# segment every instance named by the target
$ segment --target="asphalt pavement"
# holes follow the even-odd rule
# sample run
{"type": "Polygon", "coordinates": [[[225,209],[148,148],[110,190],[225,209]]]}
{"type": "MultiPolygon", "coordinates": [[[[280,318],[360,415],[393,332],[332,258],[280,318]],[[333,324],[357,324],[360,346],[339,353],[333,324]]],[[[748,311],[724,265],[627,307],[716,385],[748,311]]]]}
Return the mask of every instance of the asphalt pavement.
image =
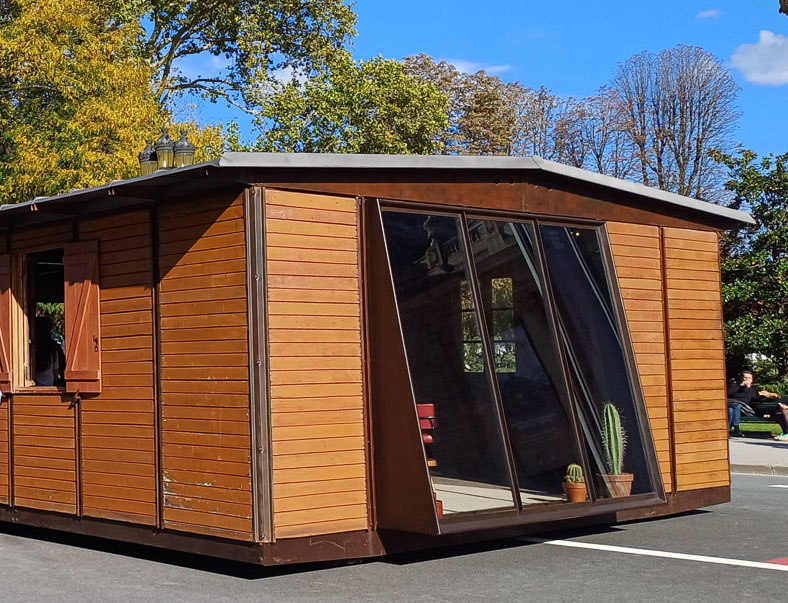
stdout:
{"type": "Polygon", "coordinates": [[[788,590],[788,571],[779,571],[788,556],[788,540],[785,536],[785,518],[788,507],[788,477],[734,474],[731,503],[673,517],[580,531],[540,535],[549,542],[515,539],[347,564],[322,565],[269,569],[32,529],[0,524],[0,602],[108,603],[113,602],[313,602],[463,602],[516,601],[520,602],[679,601],[684,602],[783,601],[788,590]]]}

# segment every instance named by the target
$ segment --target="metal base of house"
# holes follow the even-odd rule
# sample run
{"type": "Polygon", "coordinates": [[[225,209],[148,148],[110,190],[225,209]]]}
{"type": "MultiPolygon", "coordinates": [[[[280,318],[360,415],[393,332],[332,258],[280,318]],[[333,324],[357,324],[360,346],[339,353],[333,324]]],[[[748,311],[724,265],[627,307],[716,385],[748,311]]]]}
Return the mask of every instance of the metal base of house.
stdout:
{"type": "Polygon", "coordinates": [[[663,517],[730,501],[730,487],[720,487],[669,494],[665,504],[598,515],[557,521],[537,521],[528,524],[437,536],[388,531],[358,531],[301,538],[285,539],[272,543],[246,543],[167,530],[158,530],[143,526],[91,518],[79,518],[51,512],[18,508],[0,507],[0,522],[39,528],[190,553],[258,565],[270,566],[367,558],[418,550],[433,549],[516,537],[559,530],[563,531],[592,526],[663,517]]]}

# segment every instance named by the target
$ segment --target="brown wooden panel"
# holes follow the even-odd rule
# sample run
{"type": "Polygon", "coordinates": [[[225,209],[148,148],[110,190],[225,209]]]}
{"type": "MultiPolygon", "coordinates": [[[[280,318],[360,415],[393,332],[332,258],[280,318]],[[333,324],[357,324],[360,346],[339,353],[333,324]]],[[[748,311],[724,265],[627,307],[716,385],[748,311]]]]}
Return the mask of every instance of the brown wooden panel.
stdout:
{"type": "Polygon", "coordinates": [[[290,483],[306,486],[284,504],[274,504],[275,536],[282,538],[329,532],[338,524],[364,530],[367,525],[367,497],[362,390],[360,312],[356,199],[287,192],[269,191],[266,195],[267,210],[266,225],[267,238],[268,312],[274,454],[273,469],[275,497],[282,497],[281,485],[290,483]],[[329,483],[328,488],[308,488],[314,483],[329,483]]]}
{"type": "MultiPolygon", "coordinates": [[[[662,263],[659,227],[611,222],[607,226],[611,241],[611,248],[624,303],[624,308],[629,328],[635,347],[635,355],[647,408],[652,435],[656,439],[669,439],[668,424],[668,402],[664,386],[667,382],[667,349],[665,339],[665,311],[663,297],[662,263]]],[[[657,446],[657,455],[666,489],[670,491],[672,487],[672,461],[669,440],[666,446],[657,446]]]]}
{"type": "Polygon", "coordinates": [[[673,416],[676,441],[677,485],[679,490],[697,489],[729,484],[727,433],[728,422],[725,401],[725,374],[717,238],[716,233],[665,228],[666,273],[669,331],[671,349],[673,416]]]}
{"type": "Polygon", "coordinates": [[[13,427],[14,431],[14,502],[17,506],[73,514],[77,514],[76,419],[76,408],[70,404],[70,398],[58,395],[33,395],[17,394],[14,399],[13,427]]]}
{"type": "Polygon", "coordinates": [[[240,200],[218,198],[206,201],[171,204],[162,208],[159,225],[160,248],[161,358],[163,521],[166,528],[228,538],[252,540],[251,447],[249,408],[245,240],[243,207],[240,200]]]}

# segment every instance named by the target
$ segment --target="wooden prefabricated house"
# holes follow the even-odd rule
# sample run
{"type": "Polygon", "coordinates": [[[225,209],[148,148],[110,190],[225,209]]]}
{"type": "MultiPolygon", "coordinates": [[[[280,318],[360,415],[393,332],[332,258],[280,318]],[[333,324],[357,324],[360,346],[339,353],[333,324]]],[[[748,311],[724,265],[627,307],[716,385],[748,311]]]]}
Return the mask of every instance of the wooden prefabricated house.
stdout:
{"type": "Polygon", "coordinates": [[[231,153],[216,161],[0,208],[0,520],[267,564],[360,557],[577,524],[658,516],[729,501],[730,491],[718,232],[752,219],[744,213],[534,158],[299,155],[231,153]],[[605,404],[617,407],[628,440],[623,469],[633,475],[630,495],[616,495],[608,477],[602,436],[605,404]],[[567,502],[562,488],[567,465],[583,467],[588,491],[582,502],[567,502]]]}

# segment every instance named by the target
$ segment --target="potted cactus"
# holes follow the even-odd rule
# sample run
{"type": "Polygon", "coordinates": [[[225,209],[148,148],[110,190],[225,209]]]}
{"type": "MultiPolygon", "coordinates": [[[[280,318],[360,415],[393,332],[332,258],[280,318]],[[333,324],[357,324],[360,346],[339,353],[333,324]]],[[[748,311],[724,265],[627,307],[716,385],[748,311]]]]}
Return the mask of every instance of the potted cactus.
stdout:
{"type": "Polygon", "coordinates": [[[583,470],[580,465],[573,463],[567,467],[564,483],[564,489],[568,502],[573,503],[586,501],[587,495],[587,489],[583,470]]]}
{"type": "Polygon", "coordinates": [[[606,402],[603,408],[603,418],[602,441],[606,467],[608,473],[600,476],[600,480],[609,490],[611,497],[625,497],[630,495],[634,476],[630,473],[624,473],[623,469],[627,440],[625,431],[622,425],[619,410],[612,402],[606,402]]]}

